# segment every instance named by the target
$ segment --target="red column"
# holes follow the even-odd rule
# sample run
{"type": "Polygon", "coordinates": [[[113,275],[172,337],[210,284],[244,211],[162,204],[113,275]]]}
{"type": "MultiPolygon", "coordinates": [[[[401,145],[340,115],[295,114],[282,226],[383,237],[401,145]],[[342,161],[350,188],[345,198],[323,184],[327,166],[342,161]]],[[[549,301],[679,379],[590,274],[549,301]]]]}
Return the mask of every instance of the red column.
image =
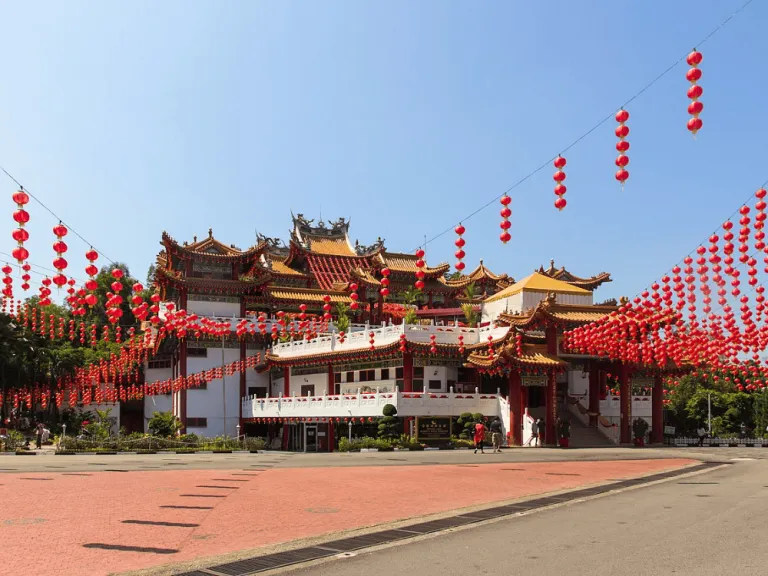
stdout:
{"type": "MultiPolygon", "coordinates": [[[[187,389],[183,389],[179,392],[180,404],[179,409],[181,424],[182,426],[181,431],[182,435],[186,433],[187,403],[187,389]]],[[[179,375],[186,378],[187,374],[187,343],[186,339],[181,340],[180,350],[179,375]]],[[[179,304],[180,308],[186,310],[188,299],[186,290],[182,290],[180,294],[180,300],[179,304]]]]}
{"type": "Polygon", "coordinates": [[[630,370],[626,364],[622,364],[619,373],[620,395],[620,444],[627,444],[631,442],[631,405],[630,370]]]}
{"type": "Polygon", "coordinates": [[[588,409],[590,413],[589,418],[589,425],[592,427],[598,427],[598,419],[600,395],[599,384],[600,384],[598,364],[592,361],[589,368],[589,404],[588,409]]]}
{"type": "Polygon", "coordinates": [[[555,425],[557,417],[556,375],[554,371],[550,371],[547,376],[546,398],[545,437],[545,441],[546,445],[557,445],[555,425]]]}
{"type": "Polygon", "coordinates": [[[333,366],[332,364],[329,364],[328,369],[328,381],[327,385],[328,387],[328,394],[332,396],[335,392],[335,378],[333,366]]]}
{"type": "Polygon", "coordinates": [[[283,396],[287,397],[290,396],[290,366],[286,366],[284,369],[284,385],[283,396]]]}
{"type": "Polygon", "coordinates": [[[403,355],[403,392],[413,392],[413,358],[411,352],[404,352],[403,355]]]}
{"type": "Polygon", "coordinates": [[[548,353],[556,356],[558,352],[557,347],[557,331],[556,327],[552,326],[547,326],[545,331],[547,350],[548,353]]]}
{"type": "Polygon", "coordinates": [[[650,443],[663,443],[663,376],[659,374],[655,376],[652,394],[652,423],[650,435],[650,443]]]}
{"type": "Polygon", "coordinates": [[[329,452],[333,452],[335,448],[335,433],[333,420],[329,418],[328,427],[328,439],[327,443],[329,452]]]}
{"type": "MultiPolygon", "coordinates": [[[[247,355],[246,343],[244,339],[240,344],[240,355],[241,369],[239,375],[240,391],[239,416],[239,422],[241,429],[241,433],[244,429],[243,417],[242,412],[242,400],[246,395],[246,376],[245,363],[247,355]]],[[[246,305],[244,296],[240,296],[240,318],[244,318],[246,315],[246,305]]]]}
{"type": "Polygon", "coordinates": [[[379,293],[378,297],[377,308],[377,312],[375,317],[376,319],[375,323],[379,325],[382,321],[383,315],[383,297],[381,293],[379,293]]]}
{"type": "Polygon", "coordinates": [[[433,294],[431,291],[428,296],[428,305],[429,309],[432,309],[433,307],[433,294]]]}
{"type": "Polygon", "coordinates": [[[519,372],[513,370],[508,377],[508,395],[510,411],[510,423],[511,441],[512,445],[518,446],[522,445],[522,395],[521,376],[519,372]]]}

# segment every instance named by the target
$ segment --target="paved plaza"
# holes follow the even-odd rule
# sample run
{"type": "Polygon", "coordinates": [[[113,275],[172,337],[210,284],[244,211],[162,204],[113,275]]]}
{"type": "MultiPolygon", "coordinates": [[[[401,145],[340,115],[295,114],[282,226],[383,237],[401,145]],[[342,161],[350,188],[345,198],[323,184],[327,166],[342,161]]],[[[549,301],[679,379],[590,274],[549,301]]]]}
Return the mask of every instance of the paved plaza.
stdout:
{"type": "Polygon", "coordinates": [[[227,559],[281,550],[296,541],[312,542],[337,534],[465,509],[645,475],[695,464],[698,460],[687,453],[671,450],[648,451],[625,449],[560,451],[562,450],[510,450],[500,454],[475,455],[468,451],[335,454],[306,455],[285,453],[112,456],[0,456],[0,498],[11,505],[0,511],[0,527],[4,544],[0,549],[0,560],[12,573],[39,574],[107,574],[155,568],[161,573],[174,573],[194,565],[208,566],[227,559]],[[41,545],[46,553],[35,554],[33,563],[22,551],[41,545]]]}

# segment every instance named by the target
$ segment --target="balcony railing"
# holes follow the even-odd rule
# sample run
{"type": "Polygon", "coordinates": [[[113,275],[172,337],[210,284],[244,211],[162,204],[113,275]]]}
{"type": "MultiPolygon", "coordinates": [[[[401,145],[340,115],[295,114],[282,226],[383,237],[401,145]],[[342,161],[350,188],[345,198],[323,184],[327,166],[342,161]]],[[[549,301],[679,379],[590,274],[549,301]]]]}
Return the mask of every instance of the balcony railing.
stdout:
{"type": "Polygon", "coordinates": [[[395,406],[399,417],[420,416],[458,416],[465,412],[480,413],[486,416],[494,416],[503,415],[503,408],[506,407],[508,421],[508,407],[504,398],[498,393],[493,394],[444,392],[402,392],[397,389],[393,392],[379,392],[315,396],[302,396],[267,398],[246,397],[242,399],[242,413],[244,419],[269,418],[314,417],[320,418],[331,417],[374,417],[381,416],[384,405],[391,404],[395,406]]]}

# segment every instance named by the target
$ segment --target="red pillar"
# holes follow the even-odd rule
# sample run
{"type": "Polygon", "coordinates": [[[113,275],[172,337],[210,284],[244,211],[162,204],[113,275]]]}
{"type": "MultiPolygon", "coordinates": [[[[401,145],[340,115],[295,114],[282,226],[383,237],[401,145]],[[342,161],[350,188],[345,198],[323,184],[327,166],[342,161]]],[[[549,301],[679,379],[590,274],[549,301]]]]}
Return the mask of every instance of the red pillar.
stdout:
{"type": "Polygon", "coordinates": [[[286,366],[284,369],[284,385],[283,396],[288,397],[290,396],[290,366],[286,366]]]}
{"type": "Polygon", "coordinates": [[[328,439],[327,443],[329,452],[333,452],[335,448],[335,433],[333,420],[329,418],[328,427],[328,439]]]}
{"type": "MultiPolygon", "coordinates": [[[[180,404],[180,412],[181,428],[180,432],[185,435],[186,431],[187,405],[187,391],[185,387],[179,392],[180,404]]],[[[186,339],[182,339],[180,347],[180,353],[179,372],[181,377],[186,378],[187,374],[187,343],[186,339]]],[[[179,305],[181,309],[186,310],[188,298],[187,297],[187,290],[182,290],[180,294],[180,300],[179,305]]]]}
{"type": "Polygon", "coordinates": [[[333,366],[332,364],[328,364],[328,384],[327,382],[328,389],[328,394],[331,395],[335,394],[335,378],[333,366]]]}
{"type": "Polygon", "coordinates": [[[517,446],[522,445],[522,412],[523,408],[522,403],[522,387],[521,376],[518,371],[512,370],[508,377],[508,393],[510,412],[510,420],[511,444],[517,446]]]}
{"type": "Polygon", "coordinates": [[[599,406],[600,396],[600,391],[599,386],[600,382],[598,365],[594,362],[591,362],[589,369],[589,389],[588,393],[589,397],[589,404],[588,409],[589,413],[589,425],[592,427],[598,427],[598,421],[599,406]]]}
{"type": "Polygon", "coordinates": [[[655,376],[652,394],[652,423],[650,435],[650,443],[663,443],[663,376],[659,374],[655,376]]]}
{"type": "Polygon", "coordinates": [[[376,320],[375,324],[381,324],[383,317],[383,296],[379,291],[377,306],[376,320]]]}
{"type": "Polygon", "coordinates": [[[411,352],[403,352],[403,392],[413,392],[413,358],[411,352]]]}
{"type": "Polygon", "coordinates": [[[550,371],[547,376],[546,398],[545,437],[545,445],[557,445],[555,425],[557,416],[556,376],[554,371],[550,371]]]}
{"type": "Polygon", "coordinates": [[[620,397],[620,444],[626,444],[631,443],[631,403],[632,399],[630,385],[630,369],[626,364],[622,364],[619,373],[620,397]]]}
{"type": "MultiPolygon", "coordinates": [[[[242,410],[242,400],[246,395],[246,376],[245,363],[247,354],[246,343],[244,339],[240,344],[240,355],[241,369],[239,373],[240,394],[239,413],[239,421],[241,433],[244,429],[243,417],[242,410]]],[[[242,295],[240,298],[240,318],[244,318],[246,315],[246,306],[245,299],[242,295]]]]}

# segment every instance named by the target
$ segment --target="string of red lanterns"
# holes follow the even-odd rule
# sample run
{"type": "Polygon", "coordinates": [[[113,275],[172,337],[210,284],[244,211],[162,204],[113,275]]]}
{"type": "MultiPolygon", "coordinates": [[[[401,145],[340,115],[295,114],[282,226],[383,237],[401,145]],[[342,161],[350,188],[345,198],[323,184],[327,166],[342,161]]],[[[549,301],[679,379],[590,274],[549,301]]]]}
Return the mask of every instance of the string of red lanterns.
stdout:
{"type": "Polygon", "coordinates": [[[24,243],[29,240],[29,234],[25,227],[30,219],[29,212],[24,208],[29,201],[29,196],[22,188],[13,194],[12,198],[17,208],[13,215],[14,220],[18,226],[12,233],[13,239],[17,242],[17,246],[13,249],[12,254],[13,258],[17,260],[18,264],[21,264],[27,260],[29,256],[29,251],[25,248],[24,243]]]}
{"type": "Polygon", "coordinates": [[[500,227],[502,231],[500,235],[500,239],[503,244],[507,244],[511,239],[511,235],[509,231],[511,224],[509,219],[512,213],[511,209],[509,206],[512,200],[510,196],[504,194],[500,200],[502,207],[500,211],[501,220],[500,227]]]}
{"type": "Polygon", "coordinates": [[[460,223],[455,229],[457,236],[455,243],[457,249],[455,255],[457,261],[455,265],[456,270],[460,272],[465,269],[465,264],[463,260],[466,255],[464,250],[465,242],[464,238],[462,237],[465,232],[465,227],[460,223]]]}
{"type": "Polygon", "coordinates": [[[564,196],[567,190],[566,186],[562,183],[566,180],[566,173],[562,170],[565,166],[567,162],[565,158],[559,155],[554,161],[554,167],[556,168],[556,172],[554,173],[553,178],[556,183],[554,191],[557,196],[554,206],[561,212],[566,206],[567,202],[564,196]]]}
{"type": "Polygon", "coordinates": [[[426,265],[424,260],[425,252],[422,248],[418,248],[415,253],[417,259],[415,262],[415,266],[417,269],[415,273],[417,279],[414,285],[417,290],[422,291],[425,286],[424,279],[426,275],[424,269],[426,265]]]}
{"type": "Polygon", "coordinates": [[[686,78],[691,84],[688,90],[687,95],[691,102],[688,107],[688,112],[691,116],[687,123],[687,128],[695,138],[697,132],[701,129],[703,124],[699,116],[703,109],[703,104],[699,99],[703,93],[703,89],[698,83],[701,77],[702,73],[698,66],[703,61],[703,55],[695,49],[687,56],[686,61],[690,67],[686,74],[686,78]]]}
{"type": "Polygon", "coordinates": [[[619,181],[623,190],[625,182],[629,177],[629,172],[625,169],[629,162],[629,158],[626,154],[630,147],[630,145],[626,138],[629,134],[629,127],[625,124],[629,118],[629,112],[622,108],[615,114],[615,119],[619,124],[615,130],[615,134],[619,140],[616,144],[616,150],[620,153],[614,162],[618,168],[615,174],[615,179],[619,181]]]}
{"type": "Polygon", "coordinates": [[[68,249],[67,245],[63,239],[67,234],[69,229],[60,222],[53,228],[53,232],[56,237],[56,240],[53,245],[53,249],[57,256],[53,261],[53,267],[57,270],[57,274],[53,278],[53,283],[60,289],[68,282],[63,270],[67,269],[68,263],[64,256],[68,249]]]}
{"type": "Polygon", "coordinates": [[[389,277],[390,273],[390,269],[385,267],[380,272],[382,277],[380,281],[382,288],[380,289],[380,293],[383,298],[386,299],[390,292],[389,287],[390,282],[389,277]]]}

